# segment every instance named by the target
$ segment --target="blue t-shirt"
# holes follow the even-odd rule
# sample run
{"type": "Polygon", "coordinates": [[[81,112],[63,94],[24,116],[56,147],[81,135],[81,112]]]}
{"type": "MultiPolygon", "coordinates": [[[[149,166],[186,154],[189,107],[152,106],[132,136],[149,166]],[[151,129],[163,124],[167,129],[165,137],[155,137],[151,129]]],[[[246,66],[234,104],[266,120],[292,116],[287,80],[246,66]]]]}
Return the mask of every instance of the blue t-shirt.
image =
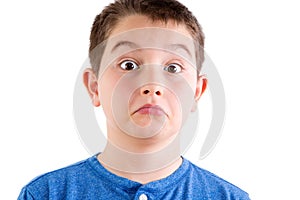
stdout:
{"type": "Polygon", "coordinates": [[[97,160],[97,154],[85,160],[64,168],[51,172],[45,174],[36,178],[23,188],[18,198],[20,200],[39,199],[37,200],[51,199],[55,200],[62,199],[82,200],[87,199],[100,199],[106,200],[110,199],[117,200],[157,200],[161,199],[168,200],[209,200],[248,200],[249,197],[247,193],[230,183],[205,170],[198,167],[185,159],[179,168],[169,176],[160,180],[151,182],[144,185],[116,175],[106,170],[97,160]]]}

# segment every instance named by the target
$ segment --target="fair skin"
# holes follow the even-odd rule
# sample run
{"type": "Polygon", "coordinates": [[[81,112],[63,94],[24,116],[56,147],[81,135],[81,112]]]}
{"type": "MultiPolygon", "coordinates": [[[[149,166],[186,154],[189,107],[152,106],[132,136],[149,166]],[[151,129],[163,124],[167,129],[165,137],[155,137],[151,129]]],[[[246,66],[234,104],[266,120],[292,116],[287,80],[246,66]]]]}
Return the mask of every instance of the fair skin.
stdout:
{"type": "MultiPolygon", "coordinates": [[[[93,105],[97,107],[101,105],[106,116],[107,124],[107,135],[109,143],[116,147],[132,154],[146,154],[158,151],[162,149],[175,140],[182,124],[182,106],[177,94],[176,88],[184,88],[186,84],[193,93],[192,101],[197,102],[205,90],[207,82],[206,78],[202,76],[197,77],[197,73],[194,67],[187,62],[165,51],[150,48],[136,50],[132,47],[135,45],[140,46],[139,42],[124,44],[122,42],[114,49],[121,48],[133,48],[133,49],[110,63],[96,76],[94,72],[90,69],[86,69],[83,75],[84,83],[92,100],[93,105]],[[135,79],[143,70],[151,68],[144,68],[149,65],[155,65],[152,71],[147,71],[147,77],[157,77],[157,73],[163,73],[162,78],[150,83],[142,84],[135,79]],[[133,84],[137,84],[130,90],[125,87],[133,84]],[[181,71],[178,73],[173,73],[172,68],[181,71]],[[114,106],[122,105],[115,111],[114,106]],[[166,66],[170,68],[164,67],[165,72],[159,66],[166,66]],[[130,93],[127,99],[123,96],[130,93]],[[124,92],[124,94],[118,96],[119,92],[124,92]],[[126,106],[126,112],[121,111],[126,106]],[[181,70],[180,66],[184,66],[184,70],[181,70]],[[129,130],[143,130],[130,132],[129,130]],[[125,69],[128,65],[131,69],[125,69]],[[159,81],[165,79],[163,83],[159,81]],[[152,132],[146,130],[155,130],[152,132]],[[120,91],[117,87],[121,87],[120,91]]],[[[136,173],[120,170],[110,166],[104,160],[105,155],[114,155],[108,146],[98,157],[99,162],[109,171],[115,174],[143,184],[164,178],[171,174],[181,165],[182,161],[180,155],[178,142],[175,142],[171,149],[177,156],[167,165],[162,166],[154,171],[140,173],[136,173]]],[[[109,36],[110,38],[132,30],[151,27],[156,28],[168,29],[179,33],[187,37],[192,38],[185,26],[171,21],[166,23],[157,21],[150,21],[147,17],[139,15],[133,15],[122,19],[122,23],[118,23],[109,36]]],[[[142,166],[148,163],[146,159],[140,162],[135,160],[137,164],[142,166]]],[[[186,107],[192,112],[194,108],[186,107]]]]}

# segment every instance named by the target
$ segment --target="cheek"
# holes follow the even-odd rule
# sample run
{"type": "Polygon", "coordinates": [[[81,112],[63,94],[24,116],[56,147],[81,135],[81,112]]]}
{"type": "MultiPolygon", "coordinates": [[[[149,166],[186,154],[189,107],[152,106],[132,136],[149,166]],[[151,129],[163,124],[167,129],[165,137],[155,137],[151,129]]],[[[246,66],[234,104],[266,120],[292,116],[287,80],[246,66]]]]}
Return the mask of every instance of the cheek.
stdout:
{"type": "Polygon", "coordinates": [[[183,119],[182,112],[182,102],[181,104],[180,100],[177,95],[171,94],[171,95],[167,97],[170,111],[170,119],[169,123],[171,124],[171,128],[176,130],[180,127],[181,127],[183,119]]]}
{"type": "Polygon", "coordinates": [[[98,90],[100,101],[101,104],[104,110],[106,110],[111,107],[112,99],[113,96],[115,91],[116,85],[118,84],[119,76],[111,72],[111,70],[107,70],[102,76],[103,77],[99,77],[98,83],[98,90]]]}
{"type": "Polygon", "coordinates": [[[189,85],[190,89],[194,92],[195,92],[197,84],[197,75],[196,71],[192,70],[194,71],[190,71],[190,72],[185,74],[183,77],[188,85],[189,85]]]}
{"type": "Polygon", "coordinates": [[[178,82],[172,86],[172,93],[170,97],[168,97],[170,104],[176,123],[180,123],[180,124],[184,123],[190,113],[191,110],[194,104],[195,100],[194,95],[195,97],[196,83],[196,77],[188,79],[188,77],[185,78],[187,79],[182,79],[182,81],[178,82]]]}

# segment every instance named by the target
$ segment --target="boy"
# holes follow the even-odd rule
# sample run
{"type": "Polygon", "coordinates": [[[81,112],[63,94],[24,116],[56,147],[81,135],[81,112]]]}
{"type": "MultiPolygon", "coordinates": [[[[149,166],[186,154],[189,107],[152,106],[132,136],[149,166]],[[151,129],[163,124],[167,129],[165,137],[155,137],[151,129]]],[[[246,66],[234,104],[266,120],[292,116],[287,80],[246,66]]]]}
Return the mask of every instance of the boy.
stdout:
{"type": "Polygon", "coordinates": [[[195,18],[186,7],[174,0],[117,0],[102,11],[96,18],[91,31],[89,56],[92,68],[84,71],[83,78],[86,88],[94,106],[102,106],[106,117],[107,125],[107,137],[108,141],[104,151],[86,160],[41,176],[35,179],[22,189],[19,199],[138,199],[142,200],[157,199],[249,199],[248,194],[240,189],[209,172],[198,167],[180,156],[180,137],[186,136],[180,131],[190,112],[195,111],[197,102],[205,90],[207,82],[206,78],[199,73],[204,59],[204,37],[200,26],[195,18]]]}

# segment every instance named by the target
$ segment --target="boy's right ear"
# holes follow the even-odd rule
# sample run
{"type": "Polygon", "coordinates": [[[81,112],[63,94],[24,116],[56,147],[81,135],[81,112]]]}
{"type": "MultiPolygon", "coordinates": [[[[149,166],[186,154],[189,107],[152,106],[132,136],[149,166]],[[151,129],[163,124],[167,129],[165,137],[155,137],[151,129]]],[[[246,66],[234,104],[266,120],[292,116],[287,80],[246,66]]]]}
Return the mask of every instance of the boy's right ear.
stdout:
{"type": "Polygon", "coordinates": [[[97,77],[91,68],[88,68],[84,70],[83,75],[83,81],[85,86],[92,101],[93,105],[97,107],[101,105],[100,102],[98,91],[98,82],[97,77]]]}

